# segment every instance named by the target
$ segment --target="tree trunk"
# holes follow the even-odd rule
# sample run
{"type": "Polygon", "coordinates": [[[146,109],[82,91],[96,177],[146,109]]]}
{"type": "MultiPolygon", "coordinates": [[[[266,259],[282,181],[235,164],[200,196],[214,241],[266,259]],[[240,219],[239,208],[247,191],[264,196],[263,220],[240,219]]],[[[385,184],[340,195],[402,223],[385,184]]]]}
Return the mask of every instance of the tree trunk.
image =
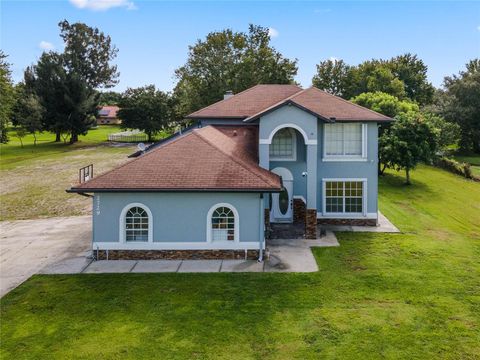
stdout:
{"type": "Polygon", "coordinates": [[[21,148],[25,147],[23,146],[23,142],[21,137],[19,137],[19,140],[21,144],[21,148]]]}
{"type": "Polygon", "coordinates": [[[33,132],[34,142],[34,146],[36,146],[37,140],[35,133],[36,132],[33,132]]]}
{"type": "Polygon", "coordinates": [[[78,141],[78,134],[77,134],[73,132],[72,133],[70,139],[70,144],[72,144],[78,141]]]}
{"type": "Polygon", "coordinates": [[[147,133],[147,140],[148,142],[152,142],[152,134],[151,133],[147,133]]]}
{"type": "Polygon", "coordinates": [[[378,173],[379,175],[383,175],[387,167],[387,165],[385,164],[378,163],[378,173]]]}
{"type": "Polygon", "coordinates": [[[56,131],[55,134],[56,135],[55,142],[60,142],[61,140],[61,133],[60,131],[56,131]]]}
{"type": "Polygon", "coordinates": [[[408,168],[406,168],[406,185],[411,185],[410,178],[410,169],[408,168]]]}

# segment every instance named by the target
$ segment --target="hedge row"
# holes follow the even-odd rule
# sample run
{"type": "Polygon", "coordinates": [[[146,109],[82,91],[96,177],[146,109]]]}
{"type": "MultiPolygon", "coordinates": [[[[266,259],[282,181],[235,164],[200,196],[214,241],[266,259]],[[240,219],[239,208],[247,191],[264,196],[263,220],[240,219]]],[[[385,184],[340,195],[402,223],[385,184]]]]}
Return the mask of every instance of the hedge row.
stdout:
{"type": "Polygon", "coordinates": [[[465,177],[466,178],[476,180],[480,180],[478,177],[474,176],[468,163],[461,163],[453,159],[445,157],[438,157],[435,161],[435,165],[439,167],[454,173],[465,177]]]}

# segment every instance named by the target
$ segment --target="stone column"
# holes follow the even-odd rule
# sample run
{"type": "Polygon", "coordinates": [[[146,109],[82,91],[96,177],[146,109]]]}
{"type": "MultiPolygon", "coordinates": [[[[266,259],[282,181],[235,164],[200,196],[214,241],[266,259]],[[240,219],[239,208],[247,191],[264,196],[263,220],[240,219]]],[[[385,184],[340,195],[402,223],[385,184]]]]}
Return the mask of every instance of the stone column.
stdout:
{"type": "Polygon", "coordinates": [[[317,211],[317,145],[315,144],[306,144],[307,160],[307,207],[305,219],[305,237],[308,239],[316,239],[317,211]]]}

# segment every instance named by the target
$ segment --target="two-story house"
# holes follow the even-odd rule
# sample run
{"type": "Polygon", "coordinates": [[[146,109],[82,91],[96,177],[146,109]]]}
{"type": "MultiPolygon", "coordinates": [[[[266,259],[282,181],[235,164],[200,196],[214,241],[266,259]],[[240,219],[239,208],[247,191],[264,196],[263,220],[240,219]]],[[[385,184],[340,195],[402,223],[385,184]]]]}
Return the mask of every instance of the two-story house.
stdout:
{"type": "Polygon", "coordinates": [[[305,238],[316,238],[318,223],[351,223],[359,225],[375,225],[377,220],[378,124],[392,119],[314,88],[303,89],[294,85],[258,85],[237,94],[226,94],[224,99],[187,116],[195,125],[138,153],[136,158],[113,170],[72,187],[69,191],[93,197],[93,249],[103,258],[108,250],[110,258],[210,258],[248,256],[261,258],[265,245],[265,229],[272,223],[305,223],[305,238]]]}

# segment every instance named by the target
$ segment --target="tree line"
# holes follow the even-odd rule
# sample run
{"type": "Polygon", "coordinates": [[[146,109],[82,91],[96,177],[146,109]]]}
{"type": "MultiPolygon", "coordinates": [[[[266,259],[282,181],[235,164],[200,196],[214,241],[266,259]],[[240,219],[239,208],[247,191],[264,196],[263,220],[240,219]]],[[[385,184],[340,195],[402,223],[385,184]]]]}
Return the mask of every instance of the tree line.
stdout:
{"type": "MultiPolygon", "coordinates": [[[[237,93],[259,83],[292,84],[298,69],[298,60],[286,58],[271,45],[268,28],[250,24],[247,32],[236,32],[230,29],[213,32],[189,47],[187,63],[175,70],[176,85],[172,92],[163,92],[150,85],[118,93],[107,90],[118,83],[119,73],[113,62],[118,51],[110,38],[98,29],[80,23],[70,24],[65,20],[59,23],[60,35],[66,45],[62,53],[50,51],[43,53],[38,62],[25,70],[24,80],[13,87],[5,54],[0,53],[0,89],[2,93],[0,114],[1,142],[8,141],[6,130],[9,121],[18,126],[16,131],[35,133],[42,130],[55,133],[57,142],[63,137],[74,143],[91,128],[99,105],[116,104],[121,108],[119,114],[124,128],[137,128],[144,131],[150,140],[160,131],[173,128],[188,114],[223,98],[223,94],[229,90],[237,93]]],[[[321,61],[311,82],[316,87],[396,119],[395,123],[380,127],[380,173],[387,167],[406,170],[407,174],[420,161],[430,161],[434,155],[456,144],[464,152],[480,152],[480,59],[473,59],[457,74],[445,77],[442,89],[435,89],[427,78],[427,65],[416,55],[407,53],[387,59],[372,59],[357,65],[351,65],[340,59],[321,61]]]]}

